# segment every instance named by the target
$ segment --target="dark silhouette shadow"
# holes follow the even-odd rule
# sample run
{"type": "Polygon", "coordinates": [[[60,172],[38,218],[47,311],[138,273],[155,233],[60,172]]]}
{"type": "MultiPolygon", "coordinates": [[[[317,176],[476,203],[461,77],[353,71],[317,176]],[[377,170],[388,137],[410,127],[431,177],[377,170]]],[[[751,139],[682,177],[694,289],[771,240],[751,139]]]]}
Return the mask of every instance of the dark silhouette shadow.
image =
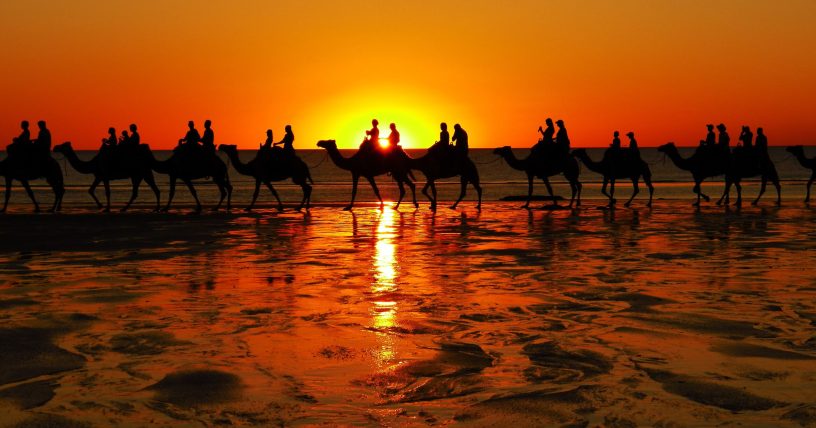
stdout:
{"type": "Polygon", "coordinates": [[[30,138],[29,125],[27,121],[21,121],[22,133],[6,148],[7,158],[0,162],[0,175],[5,176],[5,192],[4,203],[0,213],[5,212],[7,208],[11,193],[13,180],[19,180],[34,205],[35,213],[40,211],[39,205],[30,186],[29,181],[44,178],[52,189],[55,195],[54,203],[50,211],[55,212],[61,210],[61,203],[65,192],[63,180],[62,171],[57,161],[50,156],[51,136],[45,121],[38,121],[39,131],[38,139],[32,142],[30,138]]]}
{"type": "Polygon", "coordinates": [[[252,160],[246,163],[241,160],[236,145],[221,145],[218,150],[227,154],[232,165],[239,174],[253,177],[255,181],[255,186],[251,203],[245,210],[251,211],[256,202],[259,193],[261,182],[265,185],[278,202],[278,210],[283,211],[283,205],[278,194],[271,183],[275,181],[281,181],[291,178],[292,182],[300,186],[303,192],[303,197],[300,204],[295,210],[299,211],[305,206],[308,211],[310,207],[310,200],[312,187],[309,183],[313,183],[308,167],[294,152],[293,147],[288,150],[277,147],[271,148],[261,148],[252,160]]]}
{"type": "Polygon", "coordinates": [[[179,141],[179,146],[175,148],[170,158],[164,161],[157,161],[150,151],[152,169],[156,172],[168,175],[170,180],[169,197],[163,211],[169,211],[175,192],[176,181],[180,179],[186,184],[196,203],[195,213],[201,212],[202,207],[196,191],[193,185],[192,180],[210,177],[219,189],[220,197],[218,204],[212,209],[216,212],[227,198],[227,210],[231,210],[231,198],[233,187],[230,183],[226,164],[218,157],[215,151],[209,150],[198,144],[200,138],[192,120],[188,124],[189,129],[185,137],[179,141]]]}
{"type": "Polygon", "coordinates": [[[135,125],[131,125],[134,134],[124,142],[116,146],[105,149],[106,153],[100,152],[89,161],[80,160],[72,147],[71,142],[66,142],[54,147],[54,152],[62,154],[76,171],[82,174],[91,174],[95,177],[88,191],[99,209],[104,208],[95,194],[95,190],[101,182],[104,186],[106,201],[104,212],[110,212],[110,181],[127,179],[131,180],[132,186],[131,197],[121,211],[126,211],[138,196],[138,191],[142,181],[146,182],[153,192],[156,198],[156,211],[160,210],[160,191],[155,182],[152,167],[152,155],[148,146],[139,144],[135,125]]]}
{"type": "MultiPolygon", "coordinates": [[[[398,208],[405,194],[404,184],[406,184],[411,188],[414,206],[418,207],[415,192],[415,186],[410,176],[410,169],[407,156],[403,150],[392,150],[387,153],[376,149],[373,145],[375,141],[373,137],[363,141],[358,152],[348,158],[343,156],[337,147],[335,140],[320,140],[316,146],[326,149],[333,163],[340,168],[351,172],[353,182],[351,201],[343,210],[352,210],[357,192],[359,178],[363,177],[369,182],[380,204],[380,208],[384,208],[384,203],[377,187],[375,180],[376,176],[388,173],[396,180],[399,187],[400,195],[395,208],[398,208]]],[[[378,131],[374,132],[368,131],[369,135],[378,135],[378,131]]]]}
{"type": "MultiPolygon", "coordinates": [[[[811,187],[816,177],[816,157],[812,158],[807,158],[805,155],[803,146],[799,145],[788,147],[785,149],[794,156],[800,164],[803,167],[811,170],[811,175],[806,184],[806,196],[804,201],[807,205],[810,200],[811,187]]],[[[757,146],[759,149],[759,144],[757,146]]]]}
{"type": "Polygon", "coordinates": [[[522,208],[528,208],[532,198],[534,177],[540,178],[544,183],[552,200],[552,205],[557,206],[558,204],[549,181],[549,177],[561,174],[568,180],[571,190],[571,198],[568,207],[580,206],[580,200],[582,185],[579,180],[579,169],[577,161],[567,153],[566,155],[557,150],[553,144],[543,142],[541,147],[533,149],[528,157],[523,159],[517,159],[510,146],[496,148],[493,153],[502,157],[511,168],[525,172],[528,180],[528,198],[522,208]]]}
{"type": "Polygon", "coordinates": [[[601,175],[603,179],[601,192],[609,198],[609,207],[613,209],[616,202],[614,195],[615,180],[629,178],[633,183],[633,193],[623,206],[628,207],[639,192],[639,181],[642,177],[649,190],[649,199],[646,205],[651,208],[654,190],[651,180],[651,172],[647,163],[642,160],[636,148],[627,149],[607,149],[601,162],[592,161],[585,149],[577,149],[572,151],[573,156],[581,161],[592,171],[601,175]],[[610,190],[607,194],[607,185],[610,185],[610,190]]]}
{"type": "Polygon", "coordinates": [[[752,205],[757,205],[765,191],[769,180],[774,186],[777,193],[776,205],[781,206],[781,186],[776,168],[767,151],[767,137],[761,132],[762,148],[752,146],[753,134],[748,126],[744,126],[741,136],[742,146],[736,148],[732,151],[728,168],[726,184],[724,192],[716,204],[729,204],[731,184],[735,186],[737,193],[736,205],[740,206],[742,202],[741,193],[742,193],[741,180],[745,178],[760,177],[761,181],[759,193],[756,198],[752,201],[752,205]]]}
{"type": "Polygon", "coordinates": [[[718,150],[707,142],[702,146],[697,148],[692,156],[687,158],[682,157],[674,143],[670,142],[657,148],[659,152],[666,154],[673,163],[680,169],[691,172],[694,182],[693,192],[697,195],[697,200],[693,205],[700,207],[701,198],[707,202],[710,201],[710,197],[702,192],[701,185],[704,180],[708,178],[726,175],[730,161],[730,154],[726,151],[718,150]]]}

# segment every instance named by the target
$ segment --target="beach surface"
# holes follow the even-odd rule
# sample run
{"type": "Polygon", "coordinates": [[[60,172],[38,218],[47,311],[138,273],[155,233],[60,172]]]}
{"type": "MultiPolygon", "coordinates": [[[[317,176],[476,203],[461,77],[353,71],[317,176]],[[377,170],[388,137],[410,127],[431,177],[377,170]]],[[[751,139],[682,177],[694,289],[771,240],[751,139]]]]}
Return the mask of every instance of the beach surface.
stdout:
{"type": "Polygon", "coordinates": [[[478,212],[469,199],[457,211],[361,206],[348,213],[335,206],[319,206],[307,212],[261,210],[255,213],[153,214],[140,210],[110,216],[77,209],[62,215],[32,215],[21,209],[0,217],[0,426],[414,425],[519,426],[816,426],[816,209],[789,200],[779,209],[766,201],[759,207],[693,209],[687,200],[657,200],[651,209],[639,198],[631,208],[601,209],[590,199],[580,210],[520,210],[517,203],[488,202],[478,212]]]}

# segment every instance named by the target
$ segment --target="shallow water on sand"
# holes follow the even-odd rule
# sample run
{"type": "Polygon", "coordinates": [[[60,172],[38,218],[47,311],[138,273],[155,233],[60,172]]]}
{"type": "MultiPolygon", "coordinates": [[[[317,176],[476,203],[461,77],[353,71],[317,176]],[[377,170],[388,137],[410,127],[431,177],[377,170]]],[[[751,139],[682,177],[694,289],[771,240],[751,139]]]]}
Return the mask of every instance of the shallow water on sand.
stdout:
{"type": "Polygon", "coordinates": [[[6,215],[0,223],[0,417],[6,424],[86,422],[97,425],[306,424],[431,425],[448,423],[534,425],[816,425],[816,269],[816,211],[805,207],[692,210],[686,202],[657,201],[654,208],[602,210],[590,206],[575,211],[518,210],[516,204],[490,203],[479,213],[469,203],[460,211],[359,208],[350,214],[333,207],[317,207],[309,213],[66,215],[56,216],[6,215]]]}

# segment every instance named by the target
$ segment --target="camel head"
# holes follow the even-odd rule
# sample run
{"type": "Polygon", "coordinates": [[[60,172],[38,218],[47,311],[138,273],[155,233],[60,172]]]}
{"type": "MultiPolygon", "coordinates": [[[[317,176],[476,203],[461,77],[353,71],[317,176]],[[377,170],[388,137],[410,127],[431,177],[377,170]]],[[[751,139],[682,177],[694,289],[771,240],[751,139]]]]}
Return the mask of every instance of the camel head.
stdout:
{"type": "Polygon", "coordinates": [[[666,143],[666,144],[659,146],[657,150],[662,153],[676,152],[677,150],[675,143],[671,142],[666,143]]]}
{"type": "Polygon", "coordinates": [[[68,141],[61,144],[56,145],[53,149],[53,152],[58,153],[64,154],[68,152],[68,151],[72,151],[72,145],[70,141],[68,141]]]}
{"type": "Polygon", "coordinates": [[[230,153],[237,153],[237,146],[235,145],[234,145],[223,144],[219,145],[218,150],[219,152],[230,153]]]}
{"type": "Polygon", "coordinates": [[[493,149],[493,154],[501,156],[503,156],[511,152],[511,150],[512,150],[510,146],[505,146],[497,148],[493,149]]]}
{"type": "Polygon", "coordinates": [[[334,140],[322,140],[318,141],[317,146],[328,150],[329,149],[335,149],[337,148],[336,141],[334,140]]]}
{"type": "Polygon", "coordinates": [[[802,145],[797,145],[793,146],[786,147],[786,151],[790,153],[795,155],[800,154],[804,154],[804,149],[802,145]]]}

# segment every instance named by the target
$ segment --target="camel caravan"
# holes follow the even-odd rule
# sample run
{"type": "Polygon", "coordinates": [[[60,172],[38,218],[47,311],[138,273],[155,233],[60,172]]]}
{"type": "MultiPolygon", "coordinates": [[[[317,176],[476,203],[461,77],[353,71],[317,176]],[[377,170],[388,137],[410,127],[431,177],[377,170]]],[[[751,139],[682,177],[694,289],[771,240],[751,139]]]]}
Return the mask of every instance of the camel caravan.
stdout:
{"type": "MultiPolygon", "coordinates": [[[[133,123],[117,137],[115,128],[110,128],[98,152],[89,160],[81,160],[69,142],[56,145],[52,152],[60,153],[77,173],[94,175],[88,193],[98,208],[107,212],[111,211],[110,184],[111,180],[130,180],[132,188],[130,198],[121,210],[126,211],[136,199],[142,182],[147,183],[155,197],[155,211],[168,211],[171,207],[178,179],[184,183],[195,201],[195,212],[203,210],[193,180],[212,180],[219,190],[220,198],[213,210],[220,210],[226,199],[226,209],[230,210],[233,187],[229,180],[228,166],[218,154],[224,154],[237,173],[254,178],[255,188],[247,211],[254,209],[262,183],[275,199],[279,211],[285,208],[272,183],[289,180],[302,188],[302,197],[295,210],[310,209],[313,182],[309,167],[295,152],[293,129],[287,124],[283,139],[275,143],[272,130],[266,130],[267,138],[248,163],[240,158],[237,146],[223,144],[217,147],[211,121],[206,120],[202,136],[190,120],[187,132],[174,149],[169,159],[157,161],[148,145],[141,143],[137,126],[133,123]],[[167,175],[169,179],[169,195],[163,208],[154,173],[167,175]],[[96,189],[101,183],[105,192],[105,204],[96,197],[96,189]]],[[[431,211],[437,209],[437,179],[460,177],[460,194],[450,208],[455,209],[464,198],[468,187],[473,186],[477,195],[477,209],[481,209],[482,189],[476,164],[468,156],[468,133],[457,123],[451,138],[446,123],[441,123],[439,138],[421,157],[413,158],[400,146],[400,133],[392,122],[388,138],[379,138],[379,122],[375,119],[355,154],[346,158],[333,140],[321,140],[316,145],[326,150],[326,156],[339,168],[350,172],[352,181],[351,199],[345,210],[353,209],[360,177],[368,181],[382,208],[384,204],[375,180],[380,175],[389,174],[399,187],[398,208],[404,199],[407,185],[411,192],[411,203],[418,209],[414,171],[422,172],[426,180],[421,192],[428,199],[431,211]]],[[[619,132],[615,130],[611,143],[600,160],[593,160],[585,149],[571,150],[567,130],[562,119],[555,122],[548,118],[545,127],[539,127],[540,138],[524,159],[517,158],[509,145],[492,151],[510,167],[525,173],[529,187],[523,208],[529,208],[535,179],[543,180],[553,207],[558,209],[558,198],[553,192],[550,177],[563,175],[571,190],[568,208],[581,206],[580,162],[590,171],[602,177],[601,193],[608,199],[608,207],[615,207],[615,181],[622,179],[630,180],[634,189],[624,205],[628,207],[639,193],[641,179],[649,191],[647,206],[651,206],[654,192],[649,164],[642,160],[634,132],[627,133],[628,147],[622,147],[619,132]]],[[[735,205],[742,205],[742,179],[759,177],[761,189],[752,204],[758,204],[769,180],[777,190],[776,204],[781,205],[781,187],[776,169],[768,154],[768,142],[762,128],[757,128],[756,139],[748,126],[742,128],[738,146],[731,148],[726,126],[720,123],[715,134],[713,125],[707,125],[708,133],[690,157],[684,159],[673,142],[657,148],[680,169],[690,172],[694,182],[695,206],[711,198],[702,192],[701,185],[706,178],[722,176],[725,182],[724,191],[717,204],[729,204],[731,186],[737,191],[735,205]]],[[[39,133],[36,139],[31,138],[28,121],[22,121],[21,132],[6,149],[7,157],[0,162],[0,175],[5,177],[5,197],[1,213],[6,211],[14,179],[20,182],[38,212],[40,207],[29,184],[32,180],[44,179],[56,195],[50,212],[60,211],[65,191],[61,166],[52,155],[51,134],[43,120],[38,122],[39,133]]],[[[807,158],[801,145],[786,149],[812,174],[807,184],[805,202],[809,202],[811,185],[816,178],[816,158],[807,158]]]]}

